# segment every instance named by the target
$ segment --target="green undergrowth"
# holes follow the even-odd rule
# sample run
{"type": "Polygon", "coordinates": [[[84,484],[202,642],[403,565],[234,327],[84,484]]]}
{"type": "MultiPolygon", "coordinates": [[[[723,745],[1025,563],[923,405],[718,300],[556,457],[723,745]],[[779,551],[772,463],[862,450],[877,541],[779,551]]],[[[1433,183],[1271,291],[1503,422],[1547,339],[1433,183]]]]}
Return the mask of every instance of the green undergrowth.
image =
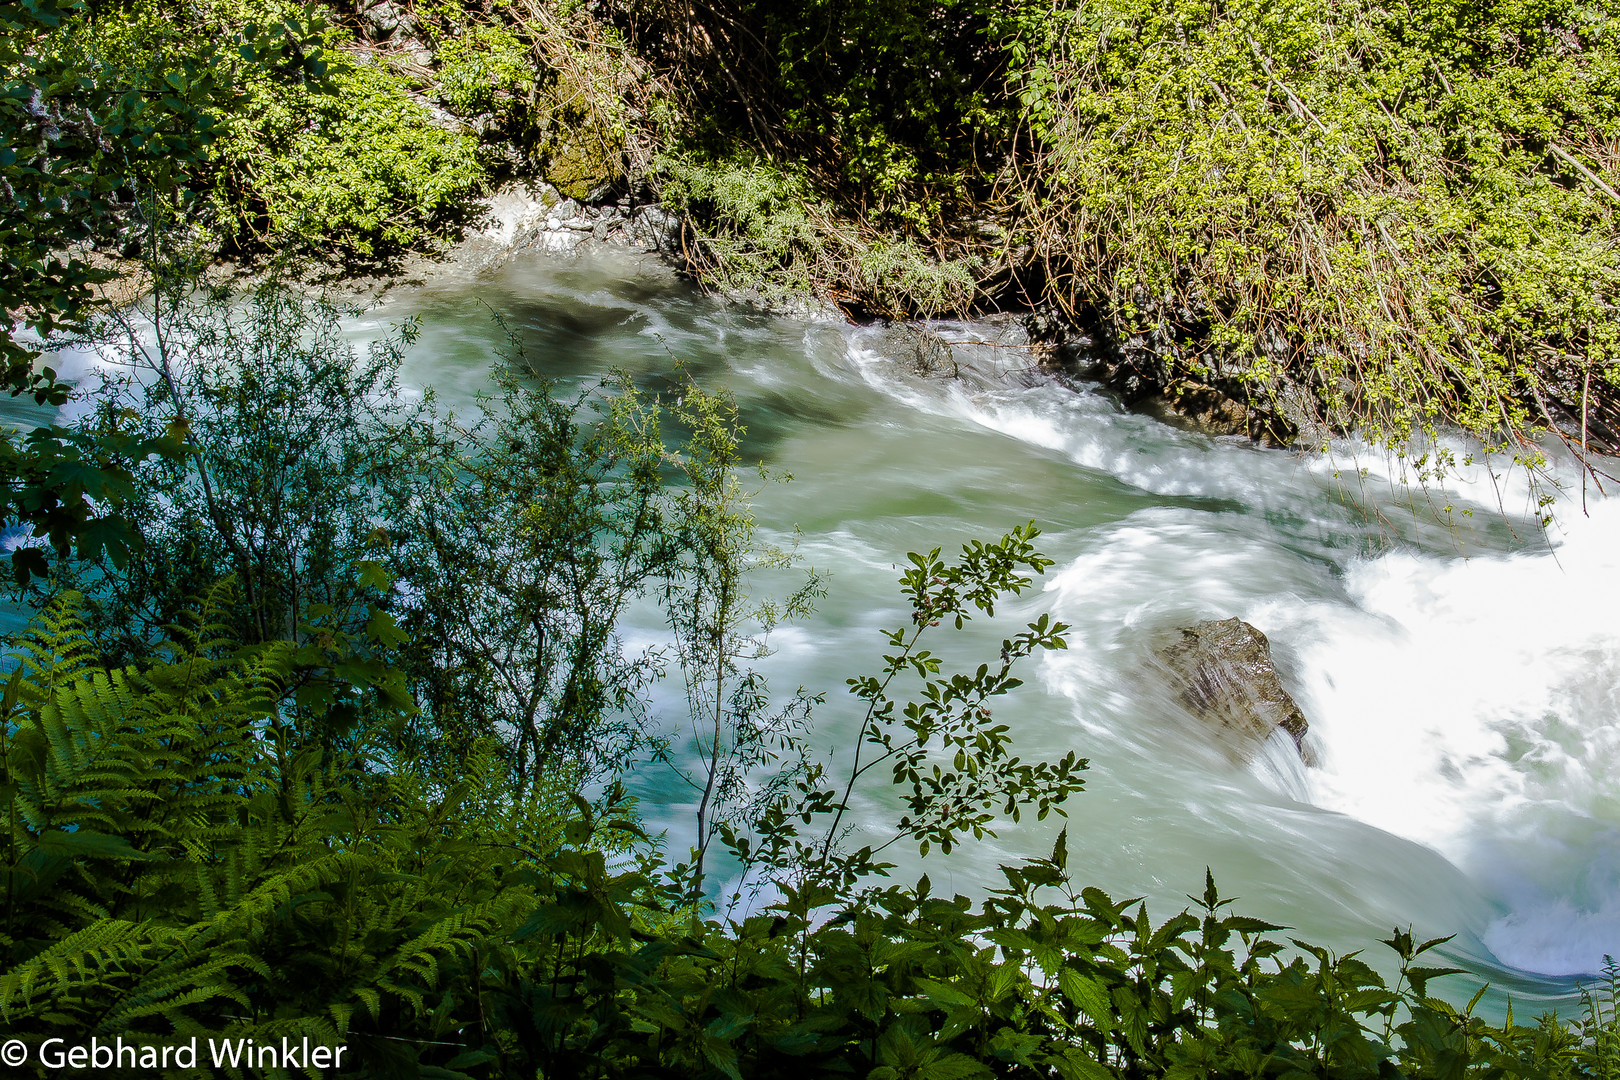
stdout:
{"type": "Polygon", "coordinates": [[[633,158],[644,164],[649,151],[637,142],[638,127],[632,116],[646,111],[651,91],[647,66],[628,48],[618,28],[580,5],[536,0],[504,0],[483,6],[443,1],[412,6],[414,38],[431,53],[430,71],[423,76],[423,90],[464,122],[484,127],[486,141],[497,145],[527,169],[546,178],[568,197],[583,201],[595,190],[624,180],[633,158]]]}
{"type": "Polygon", "coordinates": [[[248,87],[239,108],[226,117],[213,160],[218,172],[210,194],[219,233],[233,246],[268,253],[298,247],[360,262],[421,246],[448,234],[488,175],[477,141],[436,126],[398,78],[376,66],[347,64],[332,72],[330,94],[291,91],[267,79],[248,87]]]}
{"type": "Polygon", "coordinates": [[[1620,124],[1620,9],[1609,3],[1398,4],[1162,5],[1113,0],[1050,13],[1020,12],[1001,27],[1026,57],[1014,80],[1033,137],[1019,150],[1032,180],[1011,184],[1023,221],[1044,251],[1054,299],[1072,310],[1100,307],[1115,336],[1149,335],[1162,359],[1204,379],[1231,379],[1262,400],[1273,399],[1285,379],[1308,384],[1321,417],[1399,449],[1449,423],[1526,460],[1539,457],[1524,436],[1555,424],[1581,445],[1600,429],[1611,446],[1614,391],[1619,387],[1616,155],[1620,124]]]}
{"type": "Polygon", "coordinates": [[[516,798],[495,757],[474,752],[453,784],[430,783],[388,749],[383,727],[337,748],[307,741],[276,703],[307,657],[285,641],[243,651],[221,638],[211,605],[181,621],[152,661],[104,667],[70,596],[46,611],[23,641],[4,693],[0,787],[6,806],[0,922],[0,1023],[37,1052],[49,1038],[160,1044],[198,1037],[347,1046],[344,1075],[435,1077],[767,1077],[853,1075],[871,1080],[1048,1077],[1081,1080],[1229,1078],[1605,1078],[1616,1077],[1616,968],[1589,991],[1586,1016],[1494,1025],[1434,995],[1433,943],[1391,936],[1401,975],[1392,986],[1361,958],[1277,939],[1278,926],[1233,914],[1212,880],[1188,910],[1156,923],[1137,900],[1117,900],[1073,881],[1063,837],[1049,857],[1003,868],[1005,883],[980,902],[933,894],[929,881],[851,891],[784,875],[777,899],[704,917],[667,875],[627,804],[611,793],[597,808],[540,785],[516,798]]]}
{"type": "MultiPolygon", "coordinates": [[[[476,140],[435,123],[406,78],[343,50],[350,37],[322,9],[274,0],[177,5],[161,0],[133,0],[84,10],[56,36],[55,45],[83,56],[109,85],[140,85],[136,71],[156,66],[173,91],[206,76],[214,90],[205,108],[213,124],[203,160],[183,179],[181,208],[186,224],[205,242],[239,254],[313,253],[342,262],[374,262],[452,234],[459,214],[488,178],[487,162],[476,140]],[[285,62],[283,51],[308,61],[309,72],[285,62]]],[[[129,229],[136,242],[154,225],[139,208],[149,192],[136,183],[129,194],[137,210],[129,229]]]]}
{"type": "Polygon", "coordinates": [[[789,306],[812,299],[830,300],[847,311],[896,317],[917,314],[928,316],[965,310],[975,295],[977,261],[969,256],[948,257],[905,234],[877,232],[847,218],[831,200],[816,193],[808,179],[763,162],[725,161],[708,165],[688,156],[671,155],[659,160],[655,172],[665,204],[686,217],[681,253],[690,266],[712,284],[732,294],[750,294],[776,306],[789,306]]]}

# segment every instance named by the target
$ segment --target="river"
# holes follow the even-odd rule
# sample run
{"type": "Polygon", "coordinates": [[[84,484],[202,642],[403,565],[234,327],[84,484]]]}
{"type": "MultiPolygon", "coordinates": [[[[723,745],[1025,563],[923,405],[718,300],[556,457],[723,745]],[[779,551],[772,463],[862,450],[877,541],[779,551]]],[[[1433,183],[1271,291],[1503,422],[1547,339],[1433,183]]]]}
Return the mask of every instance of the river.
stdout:
{"type": "MultiPolygon", "coordinates": [[[[937,891],[979,893],[1000,883],[997,864],[1047,852],[1065,823],[1075,876],[1168,917],[1202,889],[1206,865],[1240,911],[1294,927],[1297,936],[1391,966],[1377,939],[1410,924],[1421,938],[1457,934],[1442,954],[1493,983],[1483,1008],[1567,1006],[1620,940],[1620,500],[1603,501],[1566,468],[1553,528],[1541,530],[1523,476],[1476,466],[1441,490],[1405,483],[1384,456],[1343,444],[1330,455],[1303,455],[1200,434],[1125,409],[1097,389],[1035,371],[1013,324],[935,324],[929,329],[954,345],[949,363],[921,370],[914,335],[899,329],[775,317],[703,296],[657,265],[620,258],[528,256],[482,276],[401,289],[352,326],[357,341],[410,314],[423,321],[405,378],[463,409],[486,381],[503,335],[490,313],[502,314],[540,374],[568,382],[622,368],[648,384],[673,385],[677,360],[703,385],[731,390],[747,429],[743,452],[793,477],[764,487],[754,502],[763,540],[787,544],[798,530],[803,561],[833,576],[813,620],[779,629],[764,667],[775,690],[826,690],[814,737],[831,753],[847,752],[859,716],[843,680],[876,669],[881,629],[907,622],[895,582],[906,553],[992,537],[1033,518],[1053,568],[993,624],[974,623],[943,650],[958,659],[992,659],[1002,637],[1044,610],[1071,624],[1068,650],[1037,659],[1024,686],[997,708],[1027,758],[1077,751],[1091,761],[1086,790],[1070,800],[1068,821],[1010,823],[996,840],[925,860],[903,855],[897,877],[926,868],[937,891]],[[1281,736],[1247,764],[1210,735],[1151,671],[1150,646],[1180,625],[1236,615],[1267,633],[1283,679],[1309,719],[1318,765],[1307,769],[1281,736]]],[[[644,815],[684,850],[694,800],[652,770],[637,777],[644,815]]],[[[859,811],[874,829],[895,809],[881,790],[866,794],[859,811]]],[[[662,628],[644,611],[625,630],[632,644],[656,644],[662,628]]],[[[671,725],[684,697],[666,686],[654,709],[671,725]]],[[[1447,996],[1466,999],[1479,980],[1459,976],[1447,996]]]]}

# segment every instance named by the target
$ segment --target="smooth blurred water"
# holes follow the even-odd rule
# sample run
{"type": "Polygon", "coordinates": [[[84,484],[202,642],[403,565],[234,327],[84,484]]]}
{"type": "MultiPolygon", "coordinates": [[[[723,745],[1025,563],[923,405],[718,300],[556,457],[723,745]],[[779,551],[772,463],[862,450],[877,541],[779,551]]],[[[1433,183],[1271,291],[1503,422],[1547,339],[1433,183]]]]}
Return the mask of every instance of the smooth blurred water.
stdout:
{"type": "MultiPolygon", "coordinates": [[[[991,660],[1002,638],[1044,610],[1072,624],[1068,650],[1036,661],[1023,688],[998,708],[1027,759],[1075,750],[1092,761],[1087,789],[1068,804],[1071,869],[1118,896],[1145,896],[1161,919],[1182,908],[1210,869],[1241,911],[1295,927],[1298,936],[1390,966],[1377,939],[1410,924],[1421,938],[1457,933],[1446,954],[1494,982],[1488,1008],[1564,1002],[1620,943],[1620,504],[1563,498],[1551,533],[1538,529],[1522,478],[1494,481],[1483,466],[1443,491],[1408,485],[1382,456],[1343,445],[1333,456],[1303,456],[1185,431],[1122,409],[1110,396],[1036,372],[1010,326],[940,324],[931,328],[958,345],[953,372],[918,372],[914,338],[904,330],[776,318],[704,297],[649,262],[534,257],[485,276],[400,291],[353,325],[357,341],[410,314],[423,320],[406,378],[464,409],[487,383],[504,335],[490,315],[499,312],[540,374],[568,381],[621,369],[654,386],[690,378],[735,394],[746,426],[745,455],[793,475],[755,498],[764,539],[785,544],[798,529],[805,562],[834,575],[814,620],[779,630],[766,669],[776,690],[826,690],[815,734],[830,753],[848,752],[859,716],[843,680],[877,668],[881,629],[908,621],[894,585],[906,553],[992,537],[1033,518],[1055,567],[992,625],[977,624],[935,648],[959,660],[991,660]],[[1309,718],[1319,767],[1305,769],[1284,738],[1247,764],[1220,744],[1151,673],[1152,643],[1192,620],[1244,617],[1269,635],[1284,680],[1309,718]]],[[[936,890],[980,891],[1000,883],[997,864],[1050,850],[1059,821],[1005,827],[999,840],[925,860],[936,890]]],[[[640,778],[644,813],[683,850],[696,800],[651,772],[640,778]]],[[[868,792],[859,809],[874,830],[896,807],[883,791],[868,792]]],[[[663,630],[646,610],[626,630],[633,642],[657,642],[663,630]]],[[[659,699],[672,726],[680,690],[667,686],[659,699]]],[[[920,869],[913,852],[896,876],[920,869]]]]}

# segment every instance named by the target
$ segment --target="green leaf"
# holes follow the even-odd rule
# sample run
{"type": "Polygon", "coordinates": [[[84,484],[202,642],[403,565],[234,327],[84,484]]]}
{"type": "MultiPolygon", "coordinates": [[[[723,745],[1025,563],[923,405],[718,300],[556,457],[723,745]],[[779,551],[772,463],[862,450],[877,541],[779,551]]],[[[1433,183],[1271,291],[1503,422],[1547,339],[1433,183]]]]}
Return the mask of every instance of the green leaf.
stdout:
{"type": "Polygon", "coordinates": [[[1071,967],[1064,967],[1058,972],[1059,988],[1069,1001],[1088,1016],[1095,1025],[1106,1031],[1114,1030],[1116,1023],[1107,990],[1098,980],[1071,967]]]}

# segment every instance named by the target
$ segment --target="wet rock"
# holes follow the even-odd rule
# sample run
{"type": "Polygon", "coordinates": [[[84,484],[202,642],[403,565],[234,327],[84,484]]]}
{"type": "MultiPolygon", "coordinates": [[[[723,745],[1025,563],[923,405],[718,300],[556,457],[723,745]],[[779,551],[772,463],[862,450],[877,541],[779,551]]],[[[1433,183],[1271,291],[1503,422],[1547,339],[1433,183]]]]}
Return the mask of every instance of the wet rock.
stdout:
{"type": "Polygon", "coordinates": [[[1159,658],[1180,686],[1183,703],[1195,714],[1224,730],[1253,740],[1252,747],[1256,747],[1280,727],[1292,738],[1307,764],[1314,763],[1303,739],[1309,726],[1306,718],[1281,683],[1271,656],[1269,641],[1261,631],[1238,618],[1204,622],[1182,629],[1178,638],[1159,650],[1159,658]]]}
{"type": "Polygon", "coordinates": [[[1249,430],[1249,408],[1208,384],[1184,379],[1172,387],[1166,396],[1177,413],[1212,434],[1247,434],[1249,430]]]}
{"type": "Polygon", "coordinates": [[[484,213],[469,231],[469,240],[480,240],[500,250],[511,250],[526,244],[547,222],[560,198],[557,192],[548,185],[514,182],[502,186],[491,194],[484,213]]]}
{"type": "Polygon", "coordinates": [[[137,258],[125,256],[116,257],[100,252],[76,249],[71,254],[82,259],[95,269],[109,271],[114,275],[108,280],[93,284],[92,291],[111,308],[120,309],[130,306],[147,295],[155,285],[151,274],[137,258]]]}
{"type": "Polygon", "coordinates": [[[380,43],[398,36],[405,37],[414,32],[415,22],[405,6],[391,0],[361,6],[360,15],[363,34],[371,41],[380,43]]]}
{"type": "Polygon", "coordinates": [[[621,175],[616,175],[592,189],[586,197],[586,201],[593,206],[598,206],[619,200],[627,195],[628,189],[628,183],[625,177],[621,175]]]}
{"type": "MultiPolygon", "coordinates": [[[[1045,366],[1101,383],[1127,406],[1179,426],[1216,436],[1243,435],[1266,445],[1287,446],[1299,440],[1316,445],[1326,436],[1320,425],[1312,420],[1311,394],[1286,378],[1277,379],[1271,396],[1256,395],[1240,370],[1224,369],[1217,358],[1213,371],[1193,361],[1189,343],[1199,339],[1197,314],[1186,307],[1164,313],[1172,317],[1155,328],[1119,339],[1110,332],[1112,321],[1097,309],[1083,307],[1071,313],[1043,307],[1026,316],[1026,329],[1045,366]]],[[[1285,368],[1287,339],[1274,333],[1261,342],[1260,354],[1270,358],[1273,371],[1285,368]]],[[[1139,300],[1151,306],[1151,297],[1139,300]]]]}
{"type": "Polygon", "coordinates": [[[1189,379],[1174,380],[1162,391],[1146,382],[1139,374],[1129,373],[1112,385],[1132,407],[1172,425],[1214,436],[1253,435],[1253,414],[1251,409],[1225,392],[1207,384],[1189,379]]]}
{"type": "Polygon", "coordinates": [[[632,246],[648,251],[668,251],[677,248],[679,240],[679,221],[656,205],[649,205],[632,212],[625,222],[624,231],[625,237],[632,246]]]}

